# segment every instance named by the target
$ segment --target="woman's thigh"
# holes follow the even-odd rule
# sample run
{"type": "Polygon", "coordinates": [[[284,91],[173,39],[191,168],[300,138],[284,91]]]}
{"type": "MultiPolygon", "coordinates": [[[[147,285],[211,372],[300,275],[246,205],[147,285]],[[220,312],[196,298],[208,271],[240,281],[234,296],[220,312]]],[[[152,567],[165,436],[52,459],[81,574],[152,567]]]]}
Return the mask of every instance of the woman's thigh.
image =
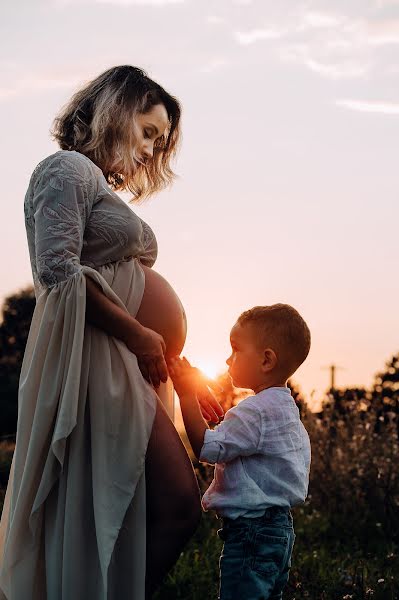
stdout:
{"type": "Polygon", "coordinates": [[[150,514],[154,510],[160,517],[164,511],[169,517],[185,508],[189,509],[194,503],[194,510],[199,509],[200,497],[198,485],[192,464],[182,441],[174,425],[161,402],[158,400],[156,413],[146,455],[146,475],[147,509],[150,514]]]}

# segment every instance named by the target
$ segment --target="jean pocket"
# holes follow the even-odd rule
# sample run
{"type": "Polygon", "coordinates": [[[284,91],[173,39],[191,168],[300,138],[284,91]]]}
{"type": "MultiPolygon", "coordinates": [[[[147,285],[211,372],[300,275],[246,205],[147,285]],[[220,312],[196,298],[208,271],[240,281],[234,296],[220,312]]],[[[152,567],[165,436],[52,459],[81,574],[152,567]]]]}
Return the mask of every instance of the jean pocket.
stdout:
{"type": "Polygon", "coordinates": [[[219,538],[225,542],[231,543],[235,543],[243,541],[247,537],[248,528],[245,526],[225,526],[217,531],[219,538]]]}
{"type": "Polygon", "coordinates": [[[279,573],[282,569],[284,565],[288,543],[288,537],[272,535],[260,532],[257,532],[254,538],[252,568],[257,572],[264,575],[269,575],[273,573],[279,573]]]}

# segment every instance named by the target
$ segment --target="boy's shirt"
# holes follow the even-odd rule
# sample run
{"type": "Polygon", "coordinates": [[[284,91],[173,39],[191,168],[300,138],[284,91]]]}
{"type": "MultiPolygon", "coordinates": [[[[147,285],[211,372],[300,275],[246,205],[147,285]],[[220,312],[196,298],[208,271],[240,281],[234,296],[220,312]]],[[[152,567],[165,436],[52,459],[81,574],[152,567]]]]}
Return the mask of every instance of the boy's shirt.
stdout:
{"type": "Polygon", "coordinates": [[[291,507],[304,502],[307,496],[311,455],[310,441],[307,432],[300,419],[299,411],[288,387],[271,387],[245,399],[236,406],[227,411],[223,422],[212,430],[206,430],[199,461],[215,464],[214,479],[202,499],[203,510],[215,510],[219,516],[228,517],[234,519],[240,516],[253,517],[261,516],[267,507],[274,506],[291,507]]]}

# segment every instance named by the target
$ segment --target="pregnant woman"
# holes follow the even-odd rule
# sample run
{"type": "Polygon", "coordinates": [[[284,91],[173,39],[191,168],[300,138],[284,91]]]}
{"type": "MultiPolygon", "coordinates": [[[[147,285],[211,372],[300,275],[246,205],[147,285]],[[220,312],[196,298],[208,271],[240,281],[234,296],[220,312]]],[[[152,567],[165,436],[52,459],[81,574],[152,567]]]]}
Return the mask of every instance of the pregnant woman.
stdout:
{"type": "MultiPolygon", "coordinates": [[[[0,600],[140,600],[150,597],[194,531],[200,516],[199,491],[192,466],[175,428],[159,398],[161,387],[167,385],[167,357],[181,352],[186,336],[184,309],[170,285],[152,269],[158,251],[153,230],[114,192],[129,189],[136,200],[158,191],[174,179],[169,165],[179,140],[180,104],[142,71],[129,65],[109,69],[76,93],[55,122],[53,134],[62,149],[41,161],[31,176],[25,199],[25,220],[36,298],[36,303],[20,377],[17,438],[0,528],[0,600]]],[[[215,416],[211,406],[204,413],[215,416]]]]}

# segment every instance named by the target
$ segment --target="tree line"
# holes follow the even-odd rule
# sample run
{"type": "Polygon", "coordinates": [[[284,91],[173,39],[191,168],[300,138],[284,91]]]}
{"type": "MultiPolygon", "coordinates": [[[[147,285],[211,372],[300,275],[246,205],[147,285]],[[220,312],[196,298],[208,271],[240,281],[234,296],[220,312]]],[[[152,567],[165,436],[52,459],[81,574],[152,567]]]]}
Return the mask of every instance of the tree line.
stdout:
{"type": "MultiPolygon", "coordinates": [[[[15,434],[17,422],[18,404],[18,389],[20,373],[27,339],[36,302],[33,285],[5,298],[1,312],[2,320],[0,324],[0,438],[15,434]]],[[[354,412],[365,415],[371,411],[376,414],[375,426],[377,433],[387,424],[395,420],[399,433],[399,352],[387,361],[384,369],[376,375],[371,389],[362,388],[330,389],[326,395],[320,415],[321,420],[326,411],[332,415],[332,420],[349,420],[354,412]]],[[[223,389],[218,398],[225,410],[236,403],[246,395],[246,391],[234,389],[226,373],[217,378],[223,389]]],[[[306,403],[300,391],[294,383],[289,382],[293,395],[302,414],[306,403]]],[[[330,434],[334,435],[334,423],[330,434]]]]}

